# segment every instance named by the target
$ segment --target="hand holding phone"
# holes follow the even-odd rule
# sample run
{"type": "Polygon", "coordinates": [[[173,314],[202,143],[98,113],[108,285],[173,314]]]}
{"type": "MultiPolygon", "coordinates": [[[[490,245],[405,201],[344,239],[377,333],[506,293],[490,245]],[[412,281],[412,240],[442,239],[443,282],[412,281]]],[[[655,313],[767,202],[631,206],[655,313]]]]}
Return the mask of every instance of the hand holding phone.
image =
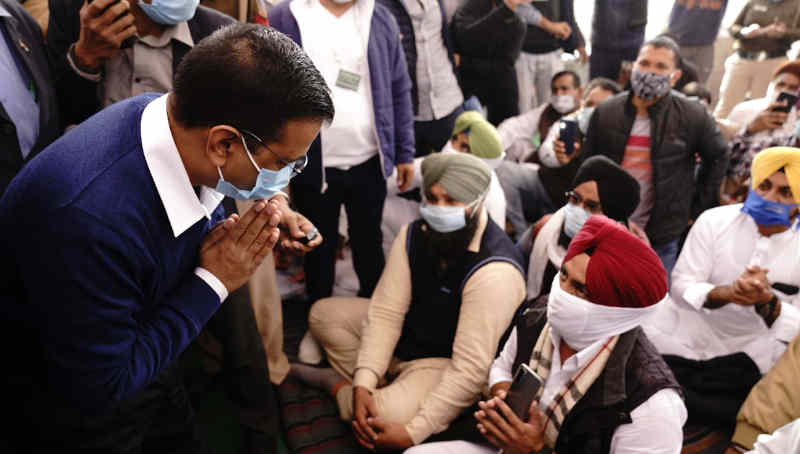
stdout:
{"type": "Polygon", "coordinates": [[[523,421],[527,421],[530,407],[543,383],[543,381],[527,364],[521,364],[515,375],[506,395],[505,402],[518,417],[523,421]]]}
{"type": "Polygon", "coordinates": [[[791,93],[782,91],[778,95],[776,100],[776,104],[784,104],[784,105],[772,108],[772,112],[779,112],[788,113],[794,107],[798,100],[798,96],[791,93]]]}
{"type": "Polygon", "coordinates": [[[127,0],[87,0],[80,12],[80,24],[81,28],[79,38],[73,47],[74,57],[79,65],[91,70],[98,69],[105,59],[112,57],[118,53],[119,49],[132,46],[136,39],[137,30],[135,24],[134,16],[129,11],[130,5],[127,0]]]}

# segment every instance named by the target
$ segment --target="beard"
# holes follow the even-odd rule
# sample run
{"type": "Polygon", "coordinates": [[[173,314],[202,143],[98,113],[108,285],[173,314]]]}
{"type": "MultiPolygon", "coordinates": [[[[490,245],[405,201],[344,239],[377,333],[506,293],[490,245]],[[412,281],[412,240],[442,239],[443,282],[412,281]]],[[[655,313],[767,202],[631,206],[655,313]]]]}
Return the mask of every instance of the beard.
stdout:
{"type": "Polygon", "coordinates": [[[425,223],[427,228],[423,230],[423,237],[426,248],[433,253],[435,257],[439,258],[439,262],[446,268],[451,264],[463,257],[467,251],[467,247],[473,238],[478,226],[478,212],[468,221],[466,226],[458,230],[446,233],[438,232],[425,223]]]}

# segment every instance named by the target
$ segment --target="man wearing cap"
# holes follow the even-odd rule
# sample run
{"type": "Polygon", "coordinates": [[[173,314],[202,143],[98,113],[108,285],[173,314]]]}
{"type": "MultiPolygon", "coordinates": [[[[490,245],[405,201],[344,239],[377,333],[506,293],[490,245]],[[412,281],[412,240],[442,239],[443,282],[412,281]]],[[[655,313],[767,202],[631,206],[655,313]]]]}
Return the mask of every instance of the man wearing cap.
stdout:
{"type": "Polygon", "coordinates": [[[400,450],[422,442],[431,435],[442,431],[466,408],[476,402],[483,387],[498,344],[525,294],[521,256],[504,232],[494,222],[489,222],[484,199],[490,183],[490,169],[480,160],[464,153],[440,153],[426,157],[422,164],[424,201],[420,208],[422,218],[403,228],[395,241],[384,271],[371,300],[360,298],[330,298],[319,301],[312,307],[309,320],[311,332],[324,348],[333,369],[320,369],[298,364],[292,365],[292,373],[308,383],[327,389],[336,396],[342,418],[352,422],[358,441],[367,448],[400,450]]]}
{"type": "MultiPolygon", "coordinates": [[[[494,169],[502,162],[504,155],[499,135],[495,127],[475,111],[469,111],[458,115],[450,139],[442,149],[441,153],[458,152],[468,153],[483,160],[492,170],[490,187],[486,197],[486,208],[490,219],[504,230],[506,223],[506,199],[494,169]]],[[[389,253],[395,237],[404,226],[419,217],[420,199],[416,193],[400,195],[395,173],[387,181],[387,195],[382,223],[383,243],[385,255],[389,253]]],[[[414,159],[414,175],[409,186],[409,190],[418,190],[422,185],[421,167],[424,157],[414,159]]]]}
{"type": "Polygon", "coordinates": [[[567,192],[568,203],[553,214],[545,216],[524,234],[520,242],[524,254],[529,256],[527,283],[527,298],[532,300],[549,290],[548,285],[558,273],[570,242],[589,217],[596,214],[603,214],[627,227],[638,236],[647,239],[641,229],[627,221],[639,203],[639,184],[634,178],[618,165],[604,156],[595,156],[582,163],[573,181],[571,190],[567,192]]]}
{"type": "Polygon", "coordinates": [[[553,278],[549,295],[539,298],[535,305],[523,313],[491,369],[489,376],[491,399],[479,403],[480,410],[475,413],[478,430],[492,446],[462,441],[435,443],[412,449],[407,454],[435,453],[490,454],[499,448],[508,453],[643,453],[678,453],[681,449],[686,412],[676,380],[640,327],[641,323],[653,314],[666,298],[667,284],[664,268],[653,250],[617,222],[600,215],[589,218],[570,244],[558,276],[553,278]],[[543,380],[524,421],[512,412],[505,401],[514,372],[524,363],[543,380]]]}
{"type": "Polygon", "coordinates": [[[745,203],[713,208],[703,213],[692,226],[672,276],[671,301],[646,327],[648,334],[665,358],[686,390],[690,418],[709,423],[733,424],[739,407],[752,387],[776,362],[788,344],[800,331],[800,312],[796,307],[800,282],[800,234],[790,227],[796,222],[800,200],[800,148],[768,148],[755,155],[751,169],[752,185],[745,203]]]}

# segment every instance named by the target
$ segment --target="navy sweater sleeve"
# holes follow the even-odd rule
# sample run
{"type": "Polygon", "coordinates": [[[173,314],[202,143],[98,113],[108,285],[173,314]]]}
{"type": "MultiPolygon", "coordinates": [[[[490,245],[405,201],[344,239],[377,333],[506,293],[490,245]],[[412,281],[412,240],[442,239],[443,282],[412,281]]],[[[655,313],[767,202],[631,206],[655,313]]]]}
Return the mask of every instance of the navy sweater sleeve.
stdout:
{"type": "Polygon", "coordinates": [[[59,222],[41,223],[37,245],[27,245],[27,250],[18,255],[21,274],[28,276],[41,276],[43,285],[26,285],[33,318],[37,320],[47,366],[47,378],[51,390],[68,403],[84,409],[103,410],[112,408],[150,382],[184,350],[219,306],[219,298],[211,288],[191,271],[182,276],[161,301],[148,301],[147,294],[156,294],[151,287],[158,284],[157,274],[163,271],[134,239],[116,230],[91,214],[73,206],[67,206],[52,214],[59,222]]]}

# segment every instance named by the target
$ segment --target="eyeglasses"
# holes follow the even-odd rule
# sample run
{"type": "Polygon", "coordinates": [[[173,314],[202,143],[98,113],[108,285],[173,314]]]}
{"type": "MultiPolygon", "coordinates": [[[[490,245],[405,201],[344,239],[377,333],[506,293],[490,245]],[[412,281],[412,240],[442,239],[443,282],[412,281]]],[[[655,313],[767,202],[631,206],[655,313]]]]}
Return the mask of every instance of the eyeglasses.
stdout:
{"type": "Polygon", "coordinates": [[[584,200],[582,196],[574,191],[567,191],[565,195],[570,203],[577,205],[583,205],[587,210],[593,213],[598,213],[602,212],[602,208],[600,203],[596,201],[590,200],[584,200]]]}
{"type": "Polygon", "coordinates": [[[247,134],[253,138],[274,155],[283,166],[289,166],[292,170],[294,176],[298,175],[307,167],[309,158],[307,154],[305,154],[300,158],[291,162],[287,161],[275,152],[260,138],[253,133],[244,129],[240,129],[241,132],[247,134]]]}

